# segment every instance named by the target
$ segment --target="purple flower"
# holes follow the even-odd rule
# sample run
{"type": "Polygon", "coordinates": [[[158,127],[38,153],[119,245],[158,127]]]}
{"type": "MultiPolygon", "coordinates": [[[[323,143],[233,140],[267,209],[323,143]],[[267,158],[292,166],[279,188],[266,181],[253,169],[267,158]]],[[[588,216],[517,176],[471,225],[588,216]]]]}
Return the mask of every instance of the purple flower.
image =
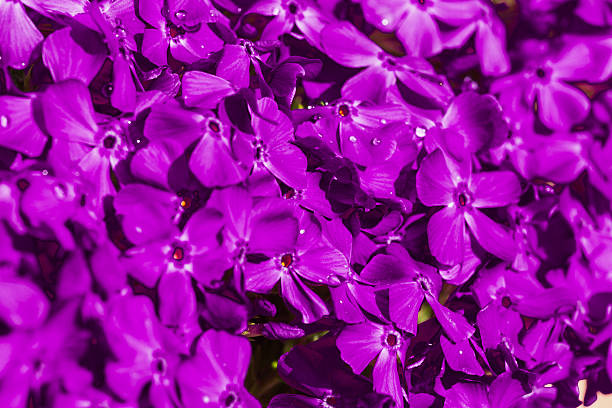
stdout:
{"type": "MultiPolygon", "coordinates": [[[[511,105],[518,107],[524,106],[528,109],[532,108],[536,102],[535,110],[539,118],[548,128],[558,130],[568,129],[573,125],[582,121],[586,118],[590,109],[590,103],[588,97],[581,91],[567,83],[586,79],[597,81],[604,79],[610,75],[607,60],[603,60],[597,55],[604,50],[598,48],[597,42],[591,45],[577,38],[564,44],[561,52],[553,54],[548,53],[548,45],[539,43],[528,42],[524,44],[524,52],[538,53],[542,56],[528,62],[523,71],[498,80],[492,84],[491,91],[495,93],[500,93],[500,101],[511,115],[515,110],[511,105]]],[[[518,120],[522,119],[518,111],[518,120]]]]}
{"type": "Polygon", "coordinates": [[[291,143],[294,138],[294,129],[288,118],[278,108],[275,102],[268,98],[262,98],[258,102],[259,115],[252,114],[252,125],[255,132],[255,137],[252,142],[254,167],[263,166],[276,177],[291,187],[296,188],[302,188],[306,186],[302,176],[306,168],[306,159],[300,149],[291,143]]]}
{"type": "Polygon", "coordinates": [[[215,22],[218,17],[219,13],[209,2],[199,3],[192,1],[183,2],[173,1],[165,3],[160,0],[139,3],[140,16],[155,28],[145,28],[143,40],[143,55],[157,65],[167,65],[167,52],[169,47],[172,56],[180,61],[191,63],[208,56],[209,53],[220,50],[223,46],[223,41],[209,28],[208,24],[215,22]]]}
{"type": "Polygon", "coordinates": [[[108,117],[96,118],[88,91],[84,84],[75,80],[68,80],[49,87],[43,95],[43,105],[45,125],[50,134],[55,138],[56,143],[51,153],[65,167],[67,172],[82,178],[92,184],[92,200],[97,206],[101,206],[101,201],[105,196],[114,194],[114,188],[111,181],[110,170],[121,160],[127,158],[128,152],[132,150],[131,142],[127,136],[127,122],[108,117]]]}
{"type": "MultiPolygon", "coordinates": [[[[275,40],[281,35],[291,33],[294,24],[300,30],[306,40],[312,45],[318,48],[321,48],[321,31],[324,26],[330,22],[330,19],[318,9],[318,5],[313,0],[260,0],[253,5],[245,14],[255,13],[273,17],[266,26],[261,35],[262,41],[275,40]]],[[[297,37],[297,34],[291,34],[297,37]]]]}
{"type": "Polygon", "coordinates": [[[256,408],[261,406],[257,400],[247,392],[243,385],[251,354],[251,348],[249,342],[244,338],[213,330],[207,330],[198,341],[194,356],[180,365],[177,379],[180,387],[181,398],[185,405],[191,407],[229,407],[256,408]]]}
{"type": "Polygon", "coordinates": [[[29,156],[37,156],[41,154],[46,143],[47,138],[37,125],[33,118],[33,106],[39,100],[35,97],[21,97],[4,95],[0,97],[0,110],[2,113],[0,116],[0,146],[15,150],[29,156]]]}
{"type": "MultiPolygon", "coordinates": [[[[306,279],[316,284],[336,285],[340,284],[340,278],[345,277],[349,269],[346,259],[342,253],[327,245],[317,242],[321,233],[320,226],[308,213],[303,212],[299,224],[294,224],[286,238],[287,247],[267,250],[268,260],[258,263],[245,263],[245,289],[253,292],[267,293],[280,279],[281,285],[281,294],[288,304],[300,312],[304,323],[310,323],[329,313],[322,300],[303,283],[301,279],[306,279]]],[[[283,221],[268,218],[267,225],[260,226],[271,231],[275,230],[274,225],[283,221]]]]}
{"type": "Polygon", "coordinates": [[[417,173],[416,185],[419,198],[426,206],[444,206],[444,208],[432,216],[428,225],[427,233],[432,254],[442,263],[453,265],[463,260],[464,248],[463,243],[466,238],[465,222],[477,241],[487,251],[505,260],[512,261],[516,253],[516,246],[509,232],[478,209],[502,207],[517,202],[521,191],[520,183],[514,173],[507,171],[484,172],[471,174],[470,165],[460,168],[452,160],[445,157],[441,150],[436,150],[424,159],[417,173]]]}
{"type": "Polygon", "coordinates": [[[174,335],[159,323],[155,314],[152,302],[144,296],[119,296],[111,301],[104,319],[104,326],[107,338],[116,360],[106,364],[105,371],[108,383],[111,389],[124,400],[136,402],[145,383],[152,382],[149,391],[150,399],[155,407],[166,407],[179,400],[173,382],[181,361],[180,354],[187,354],[187,350],[174,335]]]}
{"type": "Polygon", "coordinates": [[[433,0],[420,0],[412,2],[406,2],[395,0],[385,0],[381,1],[366,0],[362,1],[366,18],[380,29],[386,31],[394,31],[410,55],[421,57],[428,57],[441,51],[443,47],[442,37],[437,21],[441,21],[452,26],[456,26],[468,23],[478,15],[483,6],[479,2],[471,0],[459,1],[433,0]]]}
{"type": "Polygon", "coordinates": [[[441,289],[441,279],[433,267],[414,261],[401,245],[393,243],[387,247],[387,255],[381,254],[377,255],[367,264],[362,272],[361,276],[365,281],[375,284],[381,289],[388,289],[389,305],[389,318],[401,329],[413,334],[417,334],[417,323],[418,313],[424,298],[432,308],[441,325],[453,342],[458,342],[471,336],[474,330],[463,316],[442,306],[437,299],[441,289]]]}
{"type": "Polygon", "coordinates": [[[354,68],[368,67],[344,83],[342,91],[343,97],[358,100],[368,100],[376,102],[383,102],[388,89],[397,83],[400,83],[418,94],[433,100],[438,105],[444,105],[453,94],[450,90],[442,77],[436,75],[427,61],[418,57],[408,56],[397,58],[387,53],[355,28],[352,24],[346,22],[329,24],[324,29],[322,35],[322,43],[324,49],[332,59],[342,65],[354,68]]]}
{"type": "Polygon", "coordinates": [[[279,359],[279,373],[287,383],[311,396],[288,394],[276,395],[268,406],[278,408],[302,406],[306,407],[335,406],[345,407],[354,406],[359,407],[363,406],[381,408],[390,401],[388,397],[372,392],[372,384],[364,377],[355,375],[347,365],[342,362],[339,352],[334,343],[334,337],[329,336],[307,345],[298,345],[279,359]],[[323,372],[319,369],[323,364],[327,367],[323,372]]]}
{"type": "Polygon", "coordinates": [[[343,360],[350,365],[355,373],[360,374],[376,357],[376,361],[372,373],[375,390],[380,393],[390,395],[398,406],[404,405],[398,370],[398,357],[402,367],[405,360],[405,353],[408,346],[408,340],[392,326],[382,325],[370,322],[365,322],[360,324],[346,326],[337,338],[337,344],[343,360]]]}

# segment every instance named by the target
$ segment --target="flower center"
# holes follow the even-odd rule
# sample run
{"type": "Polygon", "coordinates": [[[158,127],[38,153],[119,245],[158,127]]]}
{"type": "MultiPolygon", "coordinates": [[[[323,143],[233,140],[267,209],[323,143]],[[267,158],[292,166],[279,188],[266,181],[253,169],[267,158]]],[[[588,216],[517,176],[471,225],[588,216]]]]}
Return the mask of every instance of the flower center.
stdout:
{"type": "Polygon", "coordinates": [[[540,78],[544,78],[546,76],[546,72],[542,68],[538,68],[536,71],[536,75],[540,78]]]}
{"type": "Polygon", "coordinates": [[[106,136],[103,140],[103,146],[108,149],[111,149],[115,147],[117,140],[115,136],[106,136]]]}
{"type": "Polygon", "coordinates": [[[187,197],[184,197],[180,203],[181,208],[186,209],[190,208],[192,203],[192,202],[191,198],[187,197]]]}
{"type": "Polygon", "coordinates": [[[336,407],[338,404],[338,398],[334,396],[329,396],[324,399],[325,407],[336,407]]]}
{"type": "Polygon", "coordinates": [[[164,374],[166,370],[167,366],[165,359],[160,357],[154,360],[151,365],[154,372],[161,374],[164,374]]]}
{"type": "Polygon", "coordinates": [[[291,3],[290,5],[289,3],[288,9],[291,14],[296,14],[298,10],[298,8],[296,4],[295,3],[291,3]]]}
{"type": "Polygon", "coordinates": [[[20,191],[24,191],[30,186],[30,182],[27,180],[23,178],[21,178],[17,180],[16,184],[17,186],[20,191]]]}
{"type": "Polygon", "coordinates": [[[185,30],[181,27],[170,23],[169,26],[169,34],[171,38],[175,39],[175,38],[183,36],[185,34],[185,30]]]}
{"type": "Polygon", "coordinates": [[[466,195],[462,193],[458,195],[458,202],[461,207],[465,207],[467,203],[468,200],[466,195]]]}
{"type": "MultiPolygon", "coordinates": [[[[235,384],[230,384],[221,394],[218,401],[220,406],[228,408],[236,407],[238,406],[242,406],[238,392],[238,388],[235,384]]],[[[207,402],[209,401],[204,401],[207,402]]]]}
{"type": "Polygon", "coordinates": [[[219,133],[221,129],[220,126],[219,122],[218,122],[215,120],[210,120],[208,124],[208,128],[215,133],[219,133]]]}
{"type": "Polygon", "coordinates": [[[293,262],[293,258],[291,254],[285,254],[281,256],[281,264],[284,268],[288,268],[293,262]]]}
{"type": "Polygon", "coordinates": [[[338,112],[339,116],[344,117],[348,116],[350,112],[349,106],[346,104],[341,104],[338,109],[338,112]]]}
{"type": "Polygon", "coordinates": [[[512,305],[512,301],[511,300],[508,296],[504,296],[501,302],[503,307],[508,308],[512,305]]]}
{"type": "Polygon", "coordinates": [[[181,247],[175,247],[172,254],[172,258],[177,261],[182,261],[184,258],[184,249],[181,247]]]}
{"type": "Polygon", "coordinates": [[[384,347],[391,349],[396,349],[400,347],[402,339],[400,333],[392,329],[387,329],[383,335],[381,340],[384,347]]]}
{"type": "Polygon", "coordinates": [[[237,401],[237,397],[234,392],[230,392],[228,396],[226,397],[224,401],[224,405],[227,407],[233,406],[236,401],[237,401]]]}

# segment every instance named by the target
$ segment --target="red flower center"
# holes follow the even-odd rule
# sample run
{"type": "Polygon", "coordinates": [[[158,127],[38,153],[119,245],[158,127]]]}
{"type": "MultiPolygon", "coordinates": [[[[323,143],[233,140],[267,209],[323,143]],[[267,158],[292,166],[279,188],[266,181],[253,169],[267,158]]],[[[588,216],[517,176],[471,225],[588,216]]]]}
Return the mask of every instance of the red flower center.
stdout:
{"type": "Polygon", "coordinates": [[[349,109],[348,105],[344,104],[341,104],[338,109],[338,113],[341,117],[345,117],[349,115],[349,109]]]}
{"type": "Polygon", "coordinates": [[[511,300],[508,296],[504,296],[502,299],[502,306],[506,308],[508,308],[512,305],[512,301],[511,300]]]}
{"type": "Polygon", "coordinates": [[[393,347],[396,345],[397,345],[398,340],[396,335],[391,333],[389,333],[386,338],[386,342],[388,346],[393,347]]]}
{"type": "Polygon", "coordinates": [[[103,143],[104,147],[108,149],[113,149],[116,143],[116,137],[112,136],[108,136],[104,138],[103,143]]]}
{"type": "Polygon", "coordinates": [[[208,125],[209,129],[216,133],[219,133],[220,131],[220,127],[218,122],[214,121],[210,121],[208,125]]]}
{"type": "Polygon", "coordinates": [[[461,193],[460,195],[459,193],[458,199],[459,205],[462,207],[466,206],[467,202],[467,198],[465,194],[461,193]]]}
{"type": "Polygon", "coordinates": [[[172,256],[174,260],[180,261],[184,259],[184,252],[183,248],[179,247],[175,247],[173,252],[172,256]]]}
{"type": "Polygon", "coordinates": [[[293,262],[293,258],[291,254],[285,254],[281,256],[281,265],[286,268],[290,266],[293,262]]]}

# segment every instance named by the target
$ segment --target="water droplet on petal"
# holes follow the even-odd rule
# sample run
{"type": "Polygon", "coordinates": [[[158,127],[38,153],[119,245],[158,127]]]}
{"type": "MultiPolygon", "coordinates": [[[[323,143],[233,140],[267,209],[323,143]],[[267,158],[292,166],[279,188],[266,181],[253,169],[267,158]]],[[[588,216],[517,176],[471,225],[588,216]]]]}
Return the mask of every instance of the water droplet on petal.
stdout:
{"type": "Polygon", "coordinates": [[[387,123],[387,120],[383,118],[383,119],[380,120],[380,123],[383,124],[383,125],[387,123]]]}
{"type": "Polygon", "coordinates": [[[332,285],[339,285],[342,283],[340,279],[337,275],[332,274],[328,276],[327,275],[326,280],[327,282],[332,285]]]}
{"type": "Polygon", "coordinates": [[[417,127],[415,130],[415,133],[417,137],[425,137],[426,133],[426,129],[421,127],[417,127]]]}
{"type": "Polygon", "coordinates": [[[176,12],[174,16],[175,16],[176,19],[181,21],[185,19],[187,14],[184,10],[180,10],[176,12]]]}
{"type": "Polygon", "coordinates": [[[349,138],[349,141],[353,143],[355,143],[357,140],[358,139],[354,136],[352,134],[349,138]]]}
{"type": "Polygon", "coordinates": [[[48,171],[47,169],[43,169],[41,173],[45,176],[48,175],[48,171]]]}
{"type": "Polygon", "coordinates": [[[127,33],[124,27],[120,26],[116,26],[113,31],[114,35],[118,38],[125,38],[127,35],[127,33]]]}
{"type": "Polygon", "coordinates": [[[387,26],[389,24],[389,20],[385,18],[381,20],[381,22],[383,26],[387,26]]]}
{"type": "Polygon", "coordinates": [[[274,15],[278,15],[280,13],[280,9],[277,7],[276,7],[272,10],[272,14],[274,15]]]}
{"type": "Polygon", "coordinates": [[[67,194],[67,190],[66,186],[62,184],[57,184],[59,185],[54,186],[54,193],[57,198],[62,200],[66,198],[67,194]]]}
{"type": "Polygon", "coordinates": [[[1,115],[0,118],[0,127],[3,128],[7,128],[9,124],[9,120],[8,116],[4,115],[1,115]]]}
{"type": "Polygon", "coordinates": [[[381,144],[381,139],[375,137],[375,138],[372,139],[371,143],[375,146],[377,146],[381,144]]]}

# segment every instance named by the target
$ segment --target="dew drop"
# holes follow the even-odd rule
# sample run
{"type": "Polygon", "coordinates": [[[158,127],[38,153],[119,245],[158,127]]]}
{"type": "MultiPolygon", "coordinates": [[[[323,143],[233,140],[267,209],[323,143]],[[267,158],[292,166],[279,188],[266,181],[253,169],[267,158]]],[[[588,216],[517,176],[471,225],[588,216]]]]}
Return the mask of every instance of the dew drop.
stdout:
{"type": "Polygon", "coordinates": [[[385,18],[381,20],[381,22],[383,26],[387,26],[389,24],[389,20],[385,18]]]}
{"type": "Polygon", "coordinates": [[[120,26],[116,26],[113,31],[114,35],[118,38],[125,38],[127,35],[127,33],[124,27],[120,26]]]}
{"type": "Polygon", "coordinates": [[[376,138],[373,138],[371,142],[373,144],[371,145],[377,146],[381,144],[381,139],[374,137],[376,138]]]}
{"type": "Polygon", "coordinates": [[[349,138],[349,141],[353,143],[355,143],[357,140],[358,139],[354,136],[352,134],[349,138]]]}
{"type": "Polygon", "coordinates": [[[5,200],[10,199],[11,197],[11,189],[8,185],[4,184],[0,184],[0,199],[5,200]]]}
{"type": "Polygon", "coordinates": [[[9,120],[8,116],[4,115],[1,115],[0,118],[0,127],[3,128],[7,128],[9,124],[9,120]]]}
{"type": "Polygon", "coordinates": [[[417,137],[425,137],[426,133],[426,129],[421,127],[417,127],[415,130],[415,133],[417,137]]]}
{"type": "Polygon", "coordinates": [[[278,15],[280,13],[280,9],[277,7],[276,7],[272,10],[272,14],[274,15],[278,15]]]}
{"type": "Polygon", "coordinates": [[[48,171],[47,169],[43,169],[41,173],[45,176],[48,175],[48,171]]]}
{"type": "Polygon", "coordinates": [[[383,119],[380,120],[380,123],[383,124],[383,125],[387,123],[387,120],[383,118],[383,119]]]}
{"type": "Polygon", "coordinates": [[[67,194],[67,189],[64,184],[59,184],[55,186],[54,187],[54,193],[57,198],[62,200],[66,198],[67,194]]]}
{"type": "Polygon", "coordinates": [[[334,285],[339,285],[342,283],[340,279],[337,275],[333,274],[326,276],[326,280],[329,284],[334,285]]]}
{"type": "Polygon", "coordinates": [[[186,12],[184,10],[180,10],[176,12],[175,15],[174,15],[177,20],[183,21],[186,17],[186,12]]]}

